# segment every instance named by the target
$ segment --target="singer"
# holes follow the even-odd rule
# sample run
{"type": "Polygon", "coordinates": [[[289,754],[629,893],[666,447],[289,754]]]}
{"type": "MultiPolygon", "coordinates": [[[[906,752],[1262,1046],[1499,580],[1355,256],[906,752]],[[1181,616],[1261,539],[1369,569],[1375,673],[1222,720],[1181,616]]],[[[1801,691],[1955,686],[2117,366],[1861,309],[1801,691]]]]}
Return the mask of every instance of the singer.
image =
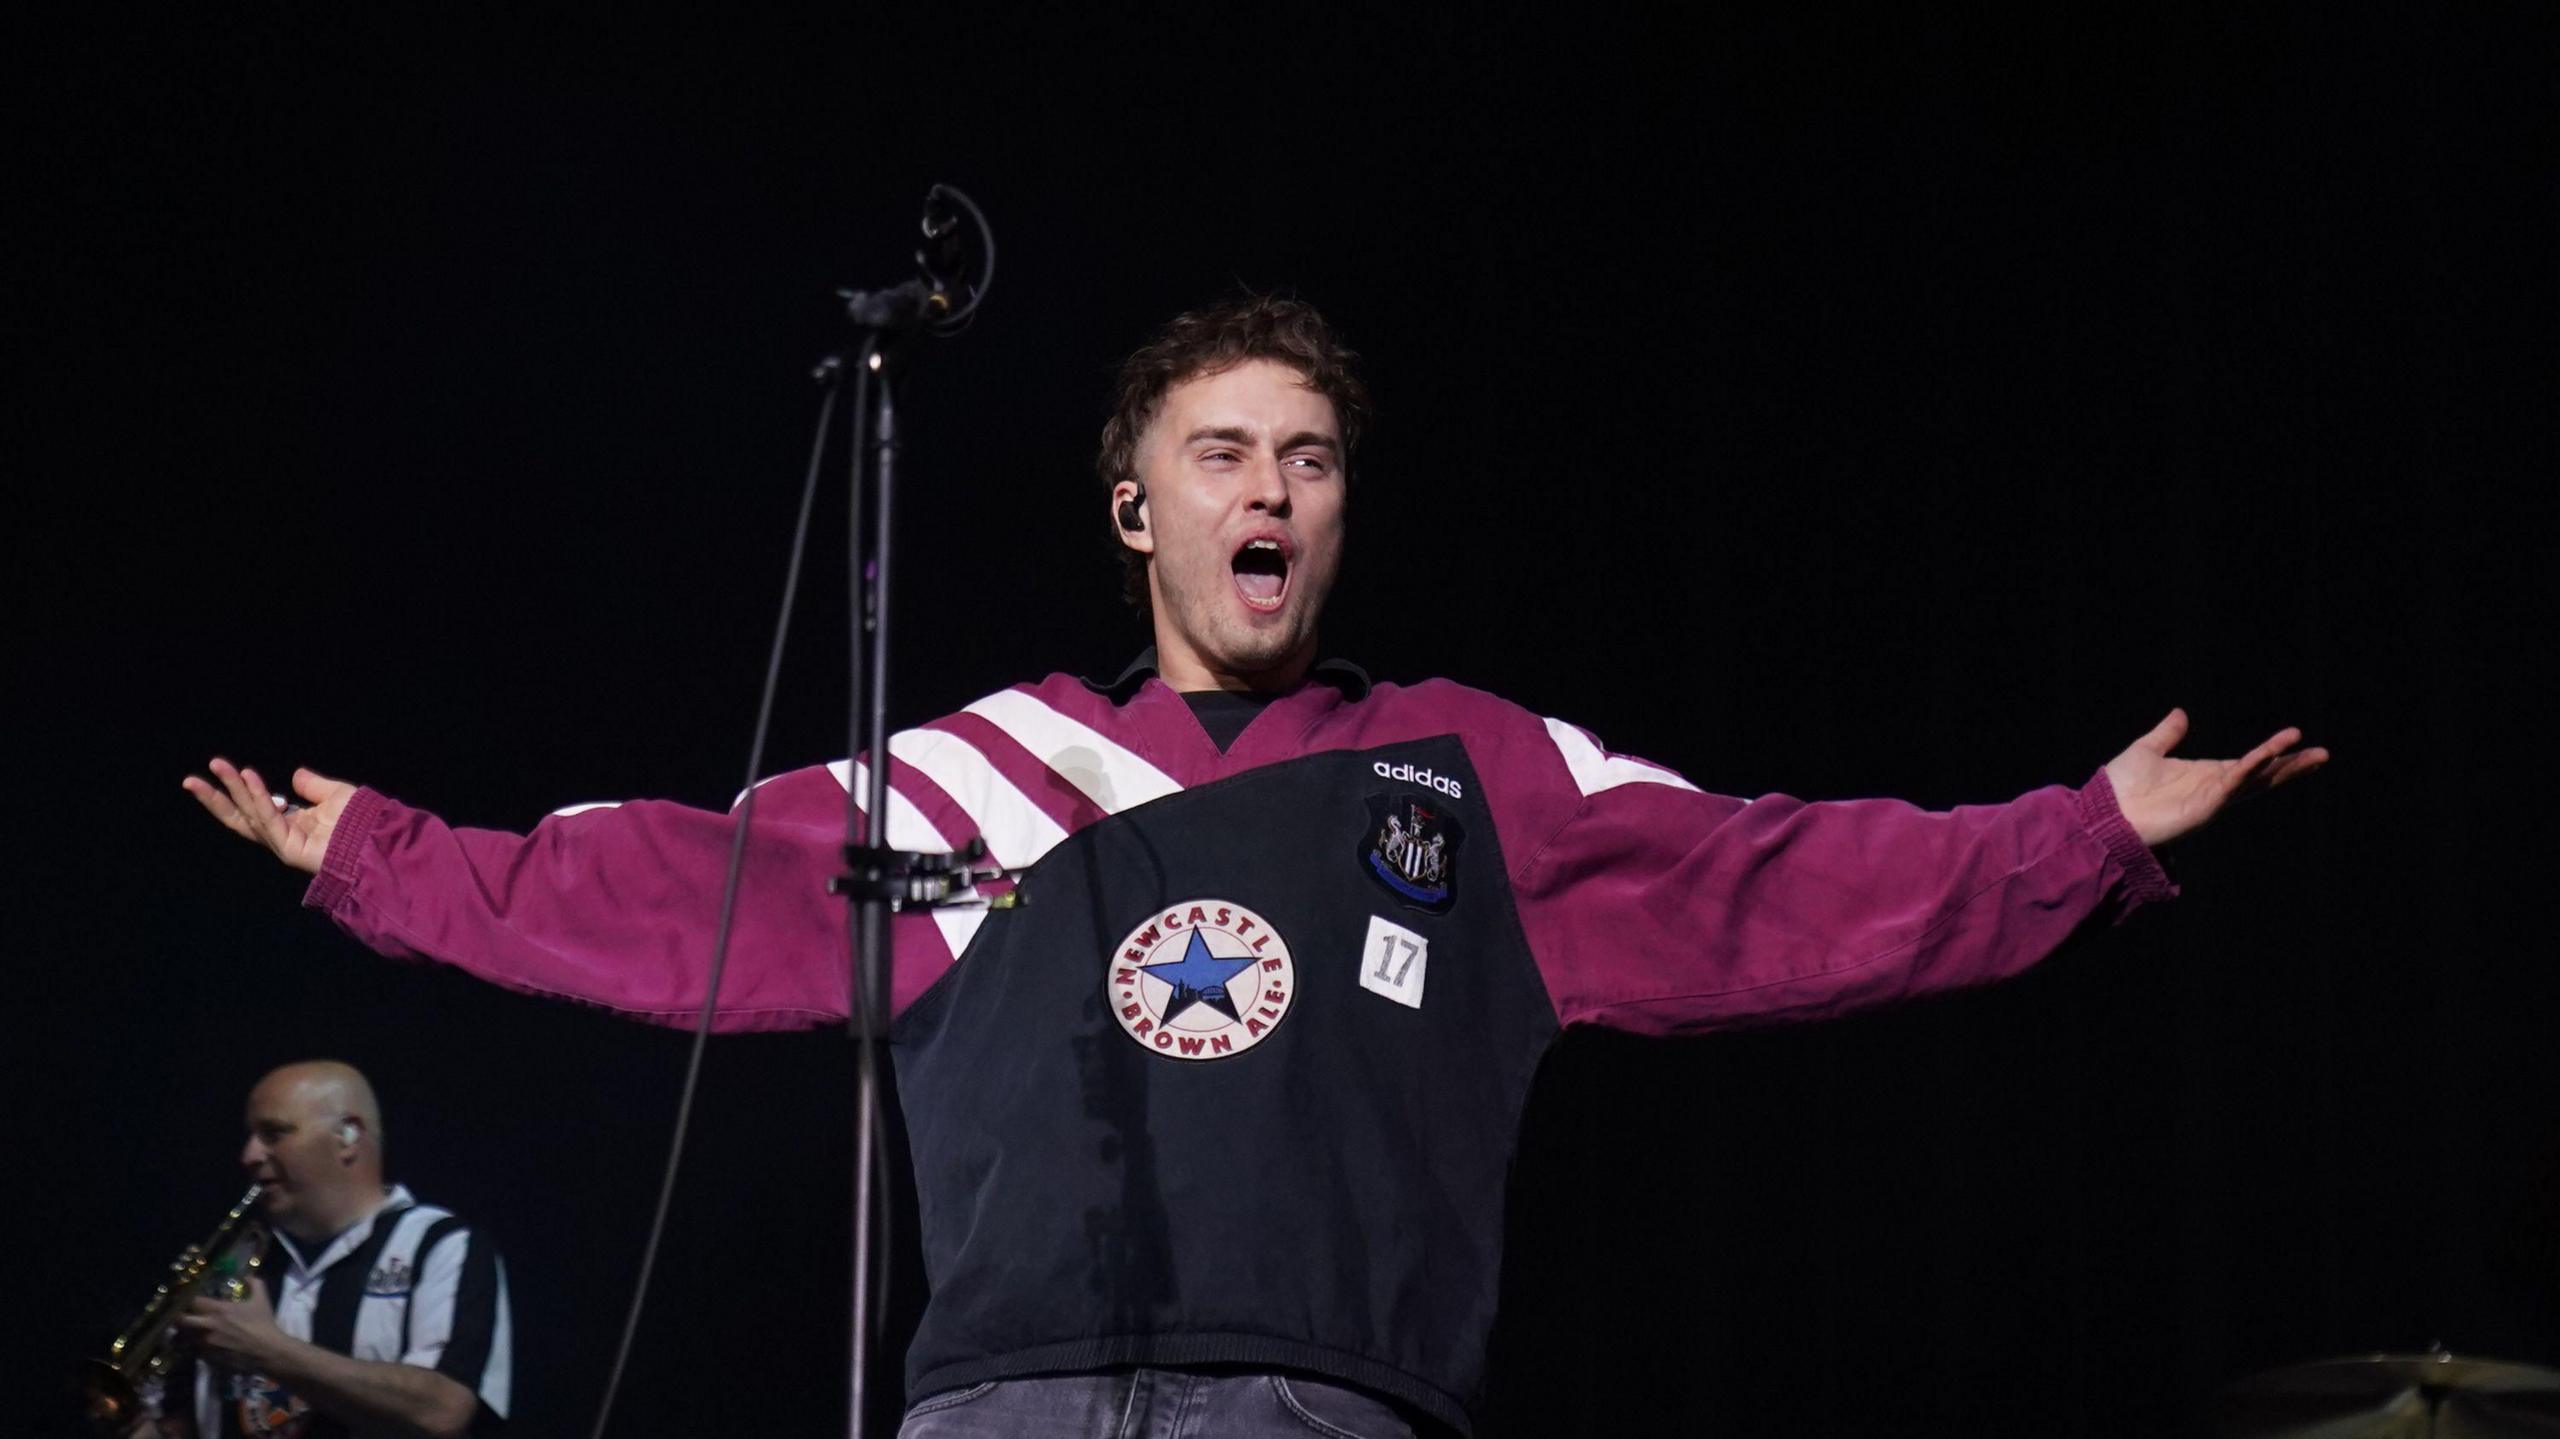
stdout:
{"type": "MultiPolygon", "coordinates": [[[[1480,1394],[1500,1267],[1505,1176],[1532,1071],[1568,1025],[1675,1035],[1819,1018],[2018,974],[2073,932],[2174,894],[2152,851],[2214,818],[2235,796],[2302,776],[2328,757],[2286,728],[2235,761],[2174,758],[2186,717],[2171,714],[2079,783],[1937,814],[1894,802],[1722,797],[1575,727],[1446,680],[1385,684],[1321,650],[1318,625],[1341,560],[1368,400],[1350,354],[1313,309],[1257,296],[1182,315],[1126,362],[1101,442],[1099,510],[1155,645],[1107,680],[1049,675],[895,737],[887,843],[939,852],[978,836],[1020,880],[1019,908],[905,913],[894,920],[891,1041],[911,1138],[932,1296],[907,1360],[908,1436],[1467,1432],[1480,1394]]],[[[733,816],[647,801],[553,816],[524,836],[457,827],[380,792],[298,770],[286,811],[257,773],[218,759],[184,785],[224,825],[313,877],[305,900],[382,954],[430,957],[508,986],[685,1025],[700,1006],[733,816]]],[[[845,1017],[845,908],[830,896],[851,765],[786,773],[760,785],[719,1022],[731,1031],[817,1025],[845,1017]]]]}

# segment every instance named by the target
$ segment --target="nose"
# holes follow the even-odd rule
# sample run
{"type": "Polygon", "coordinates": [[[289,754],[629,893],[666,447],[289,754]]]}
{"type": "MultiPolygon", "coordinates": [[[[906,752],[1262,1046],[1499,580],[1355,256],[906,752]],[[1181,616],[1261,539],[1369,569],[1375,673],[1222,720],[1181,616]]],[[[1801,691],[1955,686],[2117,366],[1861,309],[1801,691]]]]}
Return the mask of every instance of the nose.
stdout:
{"type": "Polygon", "coordinates": [[[267,1152],[261,1141],[256,1136],[252,1136],[245,1141],[239,1156],[239,1162],[243,1168],[254,1169],[265,1159],[267,1152]]]}
{"type": "Polygon", "coordinates": [[[1290,512],[1289,478],[1284,466],[1277,455],[1259,455],[1250,472],[1247,494],[1249,509],[1286,519],[1290,512]]]}

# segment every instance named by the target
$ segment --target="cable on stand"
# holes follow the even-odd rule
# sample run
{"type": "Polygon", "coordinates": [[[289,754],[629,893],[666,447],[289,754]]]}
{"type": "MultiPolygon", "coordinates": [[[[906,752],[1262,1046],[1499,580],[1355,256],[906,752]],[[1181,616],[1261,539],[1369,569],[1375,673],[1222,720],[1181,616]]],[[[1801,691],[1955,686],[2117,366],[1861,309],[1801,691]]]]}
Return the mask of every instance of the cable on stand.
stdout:
{"type": "Polygon", "coordinates": [[[821,364],[853,375],[849,586],[852,611],[847,753],[858,758],[847,777],[846,871],[829,888],[852,903],[848,1016],[857,1051],[855,1224],[851,1308],[848,1433],[858,1439],[865,1433],[877,1330],[887,1291],[889,1170],[882,1103],[884,1041],[890,1012],[890,917],[903,910],[986,903],[974,886],[1006,874],[985,864],[984,842],[974,838],[956,855],[894,849],[888,823],[890,606],[897,452],[896,393],[916,341],[965,330],[994,277],[995,245],[982,213],[963,193],[937,183],[926,195],[917,278],[882,291],[840,291],[857,338],[849,362],[839,355],[821,364]]]}

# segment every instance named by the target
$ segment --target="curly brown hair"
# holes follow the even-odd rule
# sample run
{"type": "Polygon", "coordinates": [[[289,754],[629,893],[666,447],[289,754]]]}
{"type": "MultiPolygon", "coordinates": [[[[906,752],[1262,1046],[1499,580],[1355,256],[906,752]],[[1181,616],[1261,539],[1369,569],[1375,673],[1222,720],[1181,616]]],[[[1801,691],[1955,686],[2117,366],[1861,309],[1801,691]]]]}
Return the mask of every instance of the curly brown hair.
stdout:
{"type": "MultiPolygon", "coordinates": [[[[1288,365],[1332,403],[1341,433],[1345,482],[1369,409],[1368,391],[1357,373],[1358,359],[1313,307],[1296,299],[1272,294],[1252,293],[1178,315],[1121,365],[1116,382],[1114,408],[1102,431],[1096,468],[1107,489],[1125,481],[1142,482],[1137,463],[1140,440],[1172,388],[1258,358],[1288,365]]],[[[1121,544],[1114,524],[1112,544],[1122,567],[1123,597],[1144,615],[1148,613],[1147,557],[1121,544]]]]}

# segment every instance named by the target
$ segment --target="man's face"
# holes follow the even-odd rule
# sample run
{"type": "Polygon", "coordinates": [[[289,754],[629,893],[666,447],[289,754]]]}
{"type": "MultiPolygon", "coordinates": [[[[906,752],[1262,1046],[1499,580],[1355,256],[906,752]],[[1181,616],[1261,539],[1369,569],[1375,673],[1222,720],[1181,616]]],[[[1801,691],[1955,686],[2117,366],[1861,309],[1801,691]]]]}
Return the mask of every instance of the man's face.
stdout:
{"type": "MultiPolygon", "coordinates": [[[[1340,435],[1333,404],[1286,364],[1258,359],[1172,387],[1139,443],[1138,469],[1146,484],[1143,531],[1124,532],[1124,540],[1152,556],[1148,577],[1162,671],[1242,680],[1313,660],[1317,621],[1339,566],[1343,534],[1344,484],[1340,435]]],[[[1129,488],[1114,494],[1115,509],[1129,488]]]]}
{"type": "Polygon", "coordinates": [[[347,1166],[342,1161],[347,1147],[336,1130],[345,1117],[315,1102],[314,1086],[287,1078],[271,1078],[251,1092],[245,1116],[247,1135],[239,1160],[250,1177],[266,1187],[260,1204],[271,1221],[289,1229],[296,1215],[344,1184],[347,1166]]]}

